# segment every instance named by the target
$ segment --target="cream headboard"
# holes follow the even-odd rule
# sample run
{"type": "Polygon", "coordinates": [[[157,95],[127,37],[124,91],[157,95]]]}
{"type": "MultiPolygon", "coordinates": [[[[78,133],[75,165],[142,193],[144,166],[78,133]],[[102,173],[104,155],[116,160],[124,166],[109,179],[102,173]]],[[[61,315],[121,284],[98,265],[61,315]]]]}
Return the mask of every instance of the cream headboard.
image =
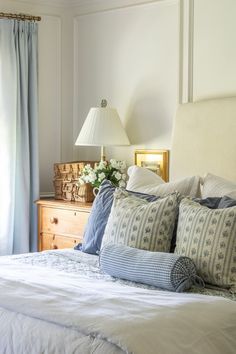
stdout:
{"type": "Polygon", "coordinates": [[[178,109],[174,126],[174,132],[171,153],[170,174],[171,180],[193,175],[197,175],[204,176],[205,173],[209,172],[236,182],[236,97],[226,98],[202,101],[180,105],[178,109]]]}

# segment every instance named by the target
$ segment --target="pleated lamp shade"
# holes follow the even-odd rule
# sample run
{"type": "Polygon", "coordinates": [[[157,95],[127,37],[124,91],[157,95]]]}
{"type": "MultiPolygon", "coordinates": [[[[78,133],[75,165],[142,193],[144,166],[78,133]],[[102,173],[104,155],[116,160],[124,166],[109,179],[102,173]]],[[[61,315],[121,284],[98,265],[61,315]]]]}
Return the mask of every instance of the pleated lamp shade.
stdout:
{"type": "Polygon", "coordinates": [[[91,108],[74,145],[91,146],[113,146],[130,145],[128,137],[123,127],[120,119],[116,109],[105,106],[107,107],[103,107],[91,108]]]}

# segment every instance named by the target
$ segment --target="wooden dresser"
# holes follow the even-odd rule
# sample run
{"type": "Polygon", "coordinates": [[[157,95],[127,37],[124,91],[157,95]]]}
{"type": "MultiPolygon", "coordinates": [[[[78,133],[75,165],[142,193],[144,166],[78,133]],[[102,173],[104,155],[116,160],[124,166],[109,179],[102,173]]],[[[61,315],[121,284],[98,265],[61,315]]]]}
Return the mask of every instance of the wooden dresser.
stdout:
{"type": "Polygon", "coordinates": [[[36,202],[38,209],[38,247],[39,251],[55,249],[70,248],[74,247],[77,244],[82,241],[84,229],[88,219],[92,205],[91,203],[85,203],[65,201],[48,198],[49,199],[41,199],[36,202]]]}

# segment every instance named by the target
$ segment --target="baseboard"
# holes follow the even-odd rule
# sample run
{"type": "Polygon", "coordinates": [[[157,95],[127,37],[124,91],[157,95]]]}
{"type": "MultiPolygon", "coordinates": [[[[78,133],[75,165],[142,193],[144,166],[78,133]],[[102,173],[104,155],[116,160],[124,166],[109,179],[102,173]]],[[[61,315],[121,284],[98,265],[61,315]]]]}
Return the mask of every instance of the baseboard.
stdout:
{"type": "Polygon", "coordinates": [[[51,197],[51,198],[55,197],[55,193],[53,192],[41,192],[40,194],[40,198],[47,198],[51,197]]]}

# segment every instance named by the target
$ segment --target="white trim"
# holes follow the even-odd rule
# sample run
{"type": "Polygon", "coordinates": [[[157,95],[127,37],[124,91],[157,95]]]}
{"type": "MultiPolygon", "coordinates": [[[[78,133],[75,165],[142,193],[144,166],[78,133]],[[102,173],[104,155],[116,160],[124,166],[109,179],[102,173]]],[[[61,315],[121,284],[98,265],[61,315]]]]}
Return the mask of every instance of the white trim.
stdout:
{"type": "Polygon", "coordinates": [[[58,133],[58,150],[60,161],[62,160],[62,20],[60,16],[54,15],[43,15],[43,17],[48,17],[55,18],[57,21],[58,38],[57,47],[57,56],[58,62],[57,81],[58,83],[57,88],[57,121],[57,126],[56,130],[58,133]]]}
{"type": "Polygon", "coordinates": [[[194,27],[194,0],[180,0],[180,44],[179,51],[180,49],[179,58],[179,75],[180,79],[179,84],[179,103],[183,103],[192,102],[193,96],[193,47],[194,35],[193,31],[194,27]]]}
{"type": "Polygon", "coordinates": [[[72,4],[69,3],[72,1],[68,0],[17,0],[17,2],[22,3],[24,3],[32,5],[39,5],[51,7],[60,7],[58,8],[64,7],[68,7],[72,4]]]}
{"type": "Polygon", "coordinates": [[[77,38],[78,32],[78,18],[74,16],[73,23],[73,35],[74,43],[73,47],[74,51],[74,55],[73,76],[73,137],[72,135],[73,143],[73,160],[75,160],[76,159],[78,154],[75,146],[74,131],[76,126],[77,126],[76,122],[78,119],[78,79],[79,81],[78,75],[79,77],[78,70],[78,63],[79,59],[78,48],[78,36],[77,38]]]}
{"type": "Polygon", "coordinates": [[[94,13],[120,9],[130,7],[149,4],[154,3],[168,1],[170,0],[94,0],[82,1],[78,4],[76,0],[74,0],[74,4],[72,0],[72,1],[72,6],[70,7],[74,7],[77,16],[80,15],[90,14],[94,13]]]}
{"type": "Polygon", "coordinates": [[[76,7],[81,9],[81,12],[89,12],[94,11],[92,12],[104,11],[107,9],[115,9],[130,6],[134,6],[142,4],[151,3],[161,1],[167,1],[165,0],[18,0],[18,2],[31,4],[32,5],[43,5],[51,7],[65,7],[69,8],[76,7]]]}
{"type": "Polygon", "coordinates": [[[189,21],[188,28],[189,32],[188,45],[188,84],[189,82],[188,89],[188,102],[193,102],[193,72],[194,44],[194,0],[189,0],[189,21]]]}
{"type": "Polygon", "coordinates": [[[40,195],[40,200],[42,198],[53,197],[54,198],[55,197],[55,193],[53,192],[41,192],[40,195]]]}
{"type": "Polygon", "coordinates": [[[44,17],[50,17],[55,18],[57,19],[58,31],[58,41],[57,46],[58,50],[57,51],[58,65],[57,78],[58,82],[57,91],[57,123],[58,123],[56,131],[58,131],[58,149],[60,161],[62,160],[62,20],[60,16],[47,15],[44,17]]]}

